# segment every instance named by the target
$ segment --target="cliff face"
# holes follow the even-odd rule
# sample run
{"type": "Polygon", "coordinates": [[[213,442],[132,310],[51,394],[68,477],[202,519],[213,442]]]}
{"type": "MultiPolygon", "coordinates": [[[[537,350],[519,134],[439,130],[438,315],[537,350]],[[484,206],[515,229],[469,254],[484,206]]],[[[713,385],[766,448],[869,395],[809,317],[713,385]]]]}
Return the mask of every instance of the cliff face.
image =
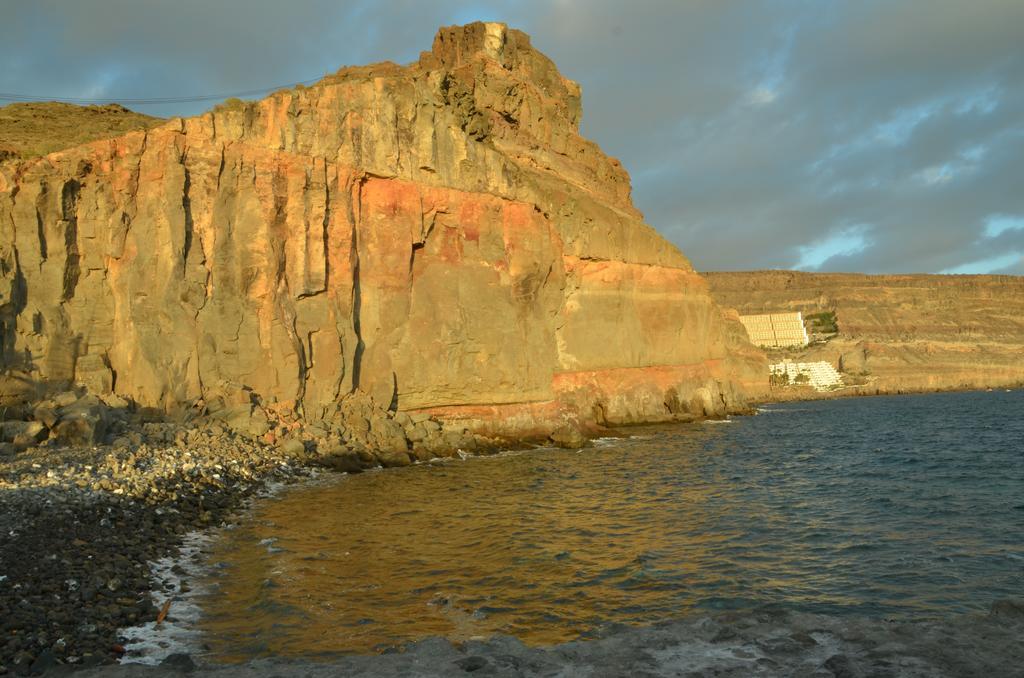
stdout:
{"type": "Polygon", "coordinates": [[[36,161],[0,164],[0,334],[5,367],[23,370],[42,382],[78,382],[99,393],[112,392],[139,404],[172,410],[197,403],[214,408],[250,393],[317,418],[329,418],[344,395],[358,389],[390,409],[429,411],[484,431],[525,434],[571,418],[611,423],[668,419],[689,413],[721,413],[766,387],[764,358],[745,342],[737,322],[714,304],[703,281],[682,254],[650,228],[631,204],[629,178],[620,165],[578,134],[580,91],[521,34],[497,23],[444,28],[416,64],[345,68],[312,87],[279,92],[257,103],[234,102],[197,117],[58,152],[36,161]]]}
{"type": "Polygon", "coordinates": [[[1011,276],[818,274],[788,271],[705,273],[717,302],[746,314],[770,311],[802,311],[805,315],[828,310],[835,311],[839,334],[824,345],[810,347],[800,359],[827,360],[849,374],[867,377],[863,390],[882,392],[995,387],[1024,384],[1024,278],[1011,276]]]}

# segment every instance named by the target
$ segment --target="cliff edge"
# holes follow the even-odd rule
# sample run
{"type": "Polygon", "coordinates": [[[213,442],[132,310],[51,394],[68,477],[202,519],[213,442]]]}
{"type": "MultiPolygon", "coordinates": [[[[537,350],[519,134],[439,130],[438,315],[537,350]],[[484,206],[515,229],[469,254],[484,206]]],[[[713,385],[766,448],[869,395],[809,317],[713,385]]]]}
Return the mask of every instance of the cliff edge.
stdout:
{"type": "Polygon", "coordinates": [[[542,433],[567,420],[614,424],[724,414],[767,389],[765,358],[747,342],[734,314],[722,312],[685,256],[648,226],[631,203],[629,177],[621,165],[579,134],[580,88],[530,45],[528,36],[497,23],[441,28],[431,50],[407,67],[389,63],[342,69],[311,87],[277,92],[258,102],[231,101],[203,115],[33,158],[0,163],[0,347],[4,369],[18,370],[43,384],[75,385],[169,412],[188,408],[211,412],[249,399],[293,410],[309,420],[330,419],[348,393],[364,392],[382,407],[460,421],[473,431],[510,435],[542,433]]]}
{"type": "Polygon", "coordinates": [[[131,131],[151,128],[164,123],[162,119],[137,113],[117,104],[80,106],[66,103],[50,102],[11,103],[0,108],[0,162],[7,160],[25,160],[41,156],[70,147],[123,134],[131,131]]]}

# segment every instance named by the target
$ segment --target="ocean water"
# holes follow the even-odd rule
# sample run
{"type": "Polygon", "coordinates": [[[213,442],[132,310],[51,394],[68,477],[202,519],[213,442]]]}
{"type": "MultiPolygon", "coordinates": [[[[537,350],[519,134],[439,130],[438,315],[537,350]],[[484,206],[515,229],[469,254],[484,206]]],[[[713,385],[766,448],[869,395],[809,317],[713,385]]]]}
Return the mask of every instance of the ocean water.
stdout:
{"type": "Polygon", "coordinates": [[[373,653],[433,635],[460,641],[505,633],[537,646],[585,637],[608,623],[643,625],[721,610],[747,610],[769,605],[795,611],[903,620],[935,620],[988,608],[994,600],[1024,595],[1024,391],[867,398],[766,406],[756,415],[718,423],[632,428],[581,451],[544,449],[322,479],[259,502],[237,527],[222,532],[209,555],[199,628],[213,658],[232,662],[267,655],[316,657],[344,653],[373,653]]]}

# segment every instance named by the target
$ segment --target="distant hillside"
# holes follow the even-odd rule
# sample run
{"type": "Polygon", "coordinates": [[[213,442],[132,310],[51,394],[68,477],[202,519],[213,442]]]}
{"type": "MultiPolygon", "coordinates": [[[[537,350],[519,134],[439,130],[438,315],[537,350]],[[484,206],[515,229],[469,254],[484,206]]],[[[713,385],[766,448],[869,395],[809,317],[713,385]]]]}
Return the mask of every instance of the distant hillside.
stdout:
{"type": "Polygon", "coordinates": [[[71,104],[52,102],[14,103],[0,108],[0,161],[16,158],[27,159],[100,139],[118,136],[132,130],[150,128],[163,123],[163,119],[138,113],[117,104],[98,106],[79,106],[71,104]]]}
{"type": "Polygon", "coordinates": [[[867,390],[890,392],[958,388],[984,388],[1024,383],[1024,277],[973,275],[895,275],[823,274],[788,271],[705,273],[716,302],[745,314],[799,310],[806,316],[834,312],[836,336],[791,356],[803,360],[828,360],[848,374],[865,377],[867,390]]]}

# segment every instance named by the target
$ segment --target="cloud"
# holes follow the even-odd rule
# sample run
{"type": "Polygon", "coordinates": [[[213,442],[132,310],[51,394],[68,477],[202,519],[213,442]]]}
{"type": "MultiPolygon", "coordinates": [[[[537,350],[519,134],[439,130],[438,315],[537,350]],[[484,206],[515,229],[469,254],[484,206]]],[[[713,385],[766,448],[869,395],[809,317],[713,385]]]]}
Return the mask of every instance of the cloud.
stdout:
{"type": "Polygon", "coordinates": [[[941,273],[950,274],[971,274],[988,273],[1014,267],[1014,265],[1019,264],[1024,253],[1020,251],[1015,251],[994,256],[983,260],[971,262],[940,271],[941,273]]]}
{"type": "Polygon", "coordinates": [[[819,269],[829,261],[835,258],[849,257],[864,251],[871,245],[868,235],[871,229],[869,225],[858,225],[843,229],[822,239],[805,246],[798,247],[800,258],[795,267],[799,269],[819,269]]]}
{"type": "Polygon", "coordinates": [[[992,215],[986,220],[984,234],[988,238],[995,238],[1008,231],[1015,230],[1024,230],[1024,216],[1000,215],[992,215]]]}
{"type": "Polygon", "coordinates": [[[757,87],[749,93],[748,98],[749,102],[755,105],[768,105],[775,101],[778,97],[778,92],[774,89],[768,86],[760,86],[757,87]]]}
{"type": "MultiPolygon", "coordinates": [[[[981,270],[1021,271],[1020,261],[1007,263],[1011,253],[1024,251],[1024,230],[997,220],[1024,216],[1024,193],[1019,186],[1024,167],[1024,3],[1014,0],[867,0],[860,2],[781,0],[620,3],[609,0],[434,2],[371,0],[343,3],[332,0],[230,0],[159,3],[118,0],[67,3],[56,0],[37,0],[8,7],[0,28],[0,91],[76,96],[145,97],[229,92],[306,80],[346,65],[385,60],[408,62],[429,47],[436,27],[479,19],[504,21],[531,34],[533,42],[584,88],[583,132],[623,162],[634,178],[634,200],[652,225],[681,247],[701,270],[800,266],[873,272],[981,270]]],[[[165,115],[199,113],[203,104],[146,110],[165,115]]]]}

